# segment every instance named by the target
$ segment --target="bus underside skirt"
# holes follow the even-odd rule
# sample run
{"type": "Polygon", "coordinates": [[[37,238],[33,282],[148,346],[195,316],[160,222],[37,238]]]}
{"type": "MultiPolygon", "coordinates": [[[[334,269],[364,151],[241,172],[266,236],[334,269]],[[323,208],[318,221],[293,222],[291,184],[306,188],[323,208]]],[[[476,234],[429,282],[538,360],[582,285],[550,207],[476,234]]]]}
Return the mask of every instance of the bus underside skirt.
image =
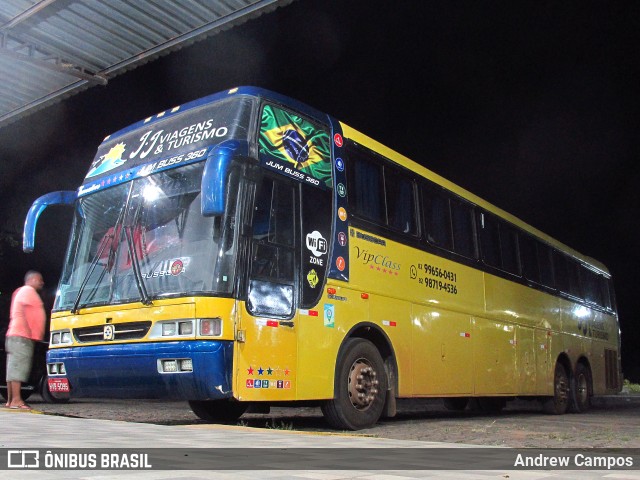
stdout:
{"type": "Polygon", "coordinates": [[[231,382],[233,343],[226,341],[182,341],[127,344],[114,344],[83,347],[52,349],[47,353],[47,363],[64,363],[66,374],[57,378],[67,378],[70,385],[71,397],[176,399],[183,400],[211,400],[232,398],[231,382]],[[179,371],[161,373],[163,361],[177,360],[177,365],[189,365],[179,361],[191,359],[192,371],[187,368],[179,371]]]}

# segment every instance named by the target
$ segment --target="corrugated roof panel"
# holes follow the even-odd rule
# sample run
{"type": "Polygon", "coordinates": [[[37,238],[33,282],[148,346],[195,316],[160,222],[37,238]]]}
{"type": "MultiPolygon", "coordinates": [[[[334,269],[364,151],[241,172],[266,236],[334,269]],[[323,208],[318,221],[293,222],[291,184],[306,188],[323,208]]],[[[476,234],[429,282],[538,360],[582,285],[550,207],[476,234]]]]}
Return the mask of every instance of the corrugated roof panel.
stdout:
{"type": "Polygon", "coordinates": [[[239,24],[253,17],[290,3],[294,0],[130,0],[0,0],[0,75],[5,85],[0,91],[0,127],[18,117],[95,83],[102,83],[124,71],[184,45],[215,33],[222,28],[239,24]]]}

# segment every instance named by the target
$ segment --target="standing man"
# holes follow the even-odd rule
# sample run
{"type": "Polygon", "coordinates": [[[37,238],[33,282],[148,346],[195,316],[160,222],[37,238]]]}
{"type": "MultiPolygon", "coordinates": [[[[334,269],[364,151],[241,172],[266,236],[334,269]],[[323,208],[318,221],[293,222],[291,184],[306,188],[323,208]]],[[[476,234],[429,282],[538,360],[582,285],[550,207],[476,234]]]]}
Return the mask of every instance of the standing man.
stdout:
{"type": "Polygon", "coordinates": [[[8,398],[6,408],[30,410],[30,406],[25,403],[21,396],[21,384],[28,381],[31,370],[35,342],[43,339],[45,330],[46,316],[43,303],[38,293],[44,286],[43,276],[38,272],[31,270],[25,274],[25,284],[14,292],[12,299],[10,311],[10,322],[6,336],[7,370],[6,374],[8,398]]]}

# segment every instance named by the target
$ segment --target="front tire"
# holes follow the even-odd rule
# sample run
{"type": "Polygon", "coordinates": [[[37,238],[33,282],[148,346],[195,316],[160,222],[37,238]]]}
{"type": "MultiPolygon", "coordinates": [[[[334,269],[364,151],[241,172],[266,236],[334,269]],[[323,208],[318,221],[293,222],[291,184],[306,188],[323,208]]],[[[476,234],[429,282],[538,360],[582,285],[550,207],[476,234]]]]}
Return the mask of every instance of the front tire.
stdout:
{"type": "Polygon", "coordinates": [[[334,394],[334,399],[325,402],[322,407],[323,414],[331,426],[338,429],[358,430],[372,427],[379,419],[384,409],[387,386],[387,377],[383,360],[379,352],[372,342],[359,338],[347,339],[341,350],[337,360],[334,394]]]}
{"type": "Polygon", "coordinates": [[[554,395],[543,402],[543,409],[545,413],[556,415],[561,415],[567,412],[570,401],[571,391],[568,374],[563,364],[557,363],[555,368],[554,377],[554,395]]]}
{"type": "Polygon", "coordinates": [[[248,404],[229,400],[213,400],[207,401],[193,400],[188,402],[191,409],[199,418],[208,422],[226,424],[235,423],[238,419],[246,410],[248,406],[248,404]]]}

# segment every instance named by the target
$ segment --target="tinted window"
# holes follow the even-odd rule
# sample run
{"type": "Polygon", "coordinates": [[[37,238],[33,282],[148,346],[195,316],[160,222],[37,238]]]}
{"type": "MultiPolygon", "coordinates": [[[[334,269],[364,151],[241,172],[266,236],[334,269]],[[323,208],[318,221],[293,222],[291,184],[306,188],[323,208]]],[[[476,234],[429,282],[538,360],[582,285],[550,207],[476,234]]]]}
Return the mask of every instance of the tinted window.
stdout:
{"type": "Polygon", "coordinates": [[[585,300],[596,305],[603,305],[601,278],[598,274],[586,268],[582,267],[581,270],[581,276],[582,284],[585,300]]]}
{"type": "Polygon", "coordinates": [[[505,271],[518,275],[520,274],[520,268],[518,256],[518,240],[517,233],[511,228],[502,223],[500,226],[500,239],[502,262],[502,266],[505,271]]]}
{"type": "Polygon", "coordinates": [[[476,257],[473,211],[471,205],[461,201],[455,200],[451,200],[452,221],[454,244],[454,251],[467,257],[474,258],[476,257]]]}
{"type": "Polygon", "coordinates": [[[502,265],[500,250],[500,232],[498,222],[496,218],[483,212],[480,217],[481,220],[480,225],[480,238],[482,254],[482,258],[485,264],[500,268],[502,265]]]}
{"type": "Polygon", "coordinates": [[[385,224],[384,189],[382,171],[381,166],[367,159],[359,150],[351,149],[349,153],[350,161],[351,159],[349,181],[350,185],[349,196],[349,201],[358,215],[371,220],[379,224],[385,224]]]}
{"type": "Polygon", "coordinates": [[[529,280],[540,284],[540,271],[537,257],[536,244],[534,239],[526,235],[520,235],[519,240],[520,252],[523,275],[529,280]]]}
{"type": "Polygon", "coordinates": [[[424,216],[425,230],[425,234],[428,242],[434,245],[451,250],[453,246],[452,233],[449,205],[449,200],[440,192],[426,187],[423,191],[422,200],[424,216]]]}
{"type": "Polygon", "coordinates": [[[388,226],[406,233],[415,234],[417,230],[416,227],[416,219],[413,182],[409,178],[390,168],[385,167],[385,188],[387,207],[388,226]]]}
{"type": "Polygon", "coordinates": [[[539,243],[537,244],[539,273],[540,271],[540,283],[551,288],[555,288],[555,284],[553,272],[551,250],[549,246],[539,243]]]}
{"type": "Polygon", "coordinates": [[[576,261],[571,259],[567,258],[568,283],[569,289],[568,293],[578,298],[583,298],[580,286],[579,267],[576,261]]]}
{"type": "Polygon", "coordinates": [[[553,256],[555,279],[556,287],[561,291],[565,293],[570,293],[569,282],[569,275],[566,257],[561,253],[557,251],[553,251],[553,256]]]}

